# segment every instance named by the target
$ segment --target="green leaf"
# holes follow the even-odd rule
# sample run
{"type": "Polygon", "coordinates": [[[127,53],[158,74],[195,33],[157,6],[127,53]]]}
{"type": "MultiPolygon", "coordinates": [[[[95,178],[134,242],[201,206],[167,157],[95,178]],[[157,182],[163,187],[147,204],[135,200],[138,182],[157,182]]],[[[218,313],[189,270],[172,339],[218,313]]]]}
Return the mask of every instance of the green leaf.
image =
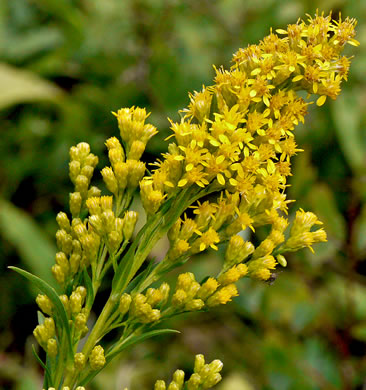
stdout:
{"type": "Polygon", "coordinates": [[[71,333],[67,316],[65,309],[55,289],[48,284],[43,280],[36,276],[28,272],[17,267],[10,266],[9,268],[20,274],[33,283],[51,300],[54,306],[59,318],[61,322],[62,328],[65,330],[69,346],[69,354],[72,354],[73,349],[72,346],[72,342],[71,333]]]}
{"type": "Polygon", "coordinates": [[[56,251],[56,247],[50,242],[48,238],[40,228],[28,214],[12,205],[12,204],[0,198],[0,231],[2,236],[15,247],[23,261],[32,272],[40,277],[48,283],[52,283],[53,279],[50,270],[54,262],[54,258],[56,251]]]}
{"type": "Polygon", "coordinates": [[[44,370],[45,374],[44,383],[44,387],[48,388],[48,383],[51,383],[51,378],[50,373],[48,368],[44,363],[37,353],[33,344],[32,345],[32,351],[36,359],[41,366],[44,370]]]}
{"type": "Polygon", "coordinates": [[[50,82],[43,79],[31,72],[26,70],[21,70],[4,63],[0,63],[0,84],[2,87],[2,92],[0,96],[0,109],[16,104],[37,101],[41,100],[54,101],[62,95],[62,93],[60,89],[50,82]]]}
{"type": "Polygon", "coordinates": [[[17,208],[7,201],[0,199],[0,228],[2,236],[15,246],[25,264],[36,274],[49,283],[54,282],[50,270],[54,262],[54,258],[56,251],[56,247],[50,242],[48,238],[40,228],[28,214],[17,208]]]}

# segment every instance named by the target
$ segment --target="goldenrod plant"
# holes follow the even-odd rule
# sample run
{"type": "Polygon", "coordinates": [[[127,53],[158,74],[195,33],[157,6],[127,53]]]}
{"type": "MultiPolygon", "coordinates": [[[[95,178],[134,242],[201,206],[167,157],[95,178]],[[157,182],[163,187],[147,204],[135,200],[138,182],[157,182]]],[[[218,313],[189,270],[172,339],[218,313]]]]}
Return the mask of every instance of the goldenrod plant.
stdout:
{"type": "MultiPolygon", "coordinates": [[[[34,336],[46,353],[46,362],[37,357],[45,372],[44,389],[81,390],[113,359],[128,347],[155,336],[175,330],[162,328],[164,320],[184,312],[203,311],[229,302],[239,293],[235,282],[244,277],[265,281],[271,280],[278,265],[286,267],[285,253],[311,247],[314,243],[326,241],[326,233],[316,215],[299,209],[291,225],[287,216],[289,201],[285,195],[291,170],[291,157],[301,150],[296,143],[293,131],[299,122],[303,122],[309,106],[314,100],[319,107],[329,98],[334,100],[339,95],[342,81],[347,79],[351,59],[341,54],[346,44],[357,46],[355,38],[355,19],[333,19],[331,15],[318,14],[269,34],[257,45],[251,45],[235,52],[231,69],[215,68],[214,84],[190,95],[190,102],[178,122],[171,121],[172,134],[167,152],[149,168],[141,159],[147,143],[158,131],[147,119],[149,115],[143,107],[122,108],[115,113],[121,138],[113,137],[105,141],[110,164],[100,172],[110,196],[90,184],[99,159],[84,142],[70,148],[69,173],[75,190],[70,195],[70,213],[60,212],[56,219],[59,226],[56,236],[58,250],[52,272],[62,291],[62,295],[38,277],[13,267],[18,272],[34,282],[43,293],[35,298],[40,310],[34,336]],[[196,254],[208,250],[217,250],[220,245],[225,246],[224,260],[219,272],[198,281],[192,272],[180,273],[173,288],[163,279],[167,273],[187,262],[196,254]],[[109,297],[93,324],[89,319],[98,290],[107,272],[113,274],[109,297]],[[161,261],[148,258],[154,247],[166,235],[171,245],[161,261]],[[258,227],[267,226],[268,237],[256,244],[252,238],[258,227]],[[138,193],[145,212],[144,217],[131,209],[132,200],[138,193]],[[104,344],[104,337],[113,330],[118,330],[118,337],[109,345],[104,344]],[[141,230],[135,232],[136,222],[143,219],[141,230]]],[[[194,373],[186,380],[183,371],[177,370],[169,384],[162,380],[156,381],[155,390],[208,389],[219,383],[222,364],[218,359],[207,365],[202,355],[196,355],[194,373]]]]}

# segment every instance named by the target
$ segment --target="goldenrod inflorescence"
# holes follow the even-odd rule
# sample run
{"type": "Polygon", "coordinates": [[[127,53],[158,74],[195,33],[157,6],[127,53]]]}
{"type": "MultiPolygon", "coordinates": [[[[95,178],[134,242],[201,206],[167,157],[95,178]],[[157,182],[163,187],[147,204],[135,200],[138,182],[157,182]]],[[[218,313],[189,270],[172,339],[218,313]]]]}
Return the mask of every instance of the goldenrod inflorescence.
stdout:
{"type": "MultiPolygon", "coordinates": [[[[291,172],[291,158],[301,150],[295,142],[294,129],[304,118],[311,100],[305,100],[299,92],[306,91],[309,99],[315,94],[318,107],[328,98],[335,99],[340,92],[341,81],[347,80],[350,58],[340,55],[347,42],[355,47],[355,19],[333,20],[331,15],[318,14],[288,26],[287,30],[273,31],[259,43],[236,51],[231,69],[216,68],[215,84],[190,95],[190,102],[178,122],[171,121],[172,136],[167,153],[154,163],[152,172],[147,174],[145,164],[140,160],[148,141],[158,130],[146,121],[149,115],[145,109],[137,107],[119,109],[115,114],[120,131],[120,140],[113,136],[106,141],[110,165],[100,170],[106,187],[112,195],[103,195],[100,189],[89,185],[98,160],[86,142],[70,148],[70,176],[75,188],[70,195],[70,218],[63,211],[57,215],[58,231],[56,235],[58,250],[52,272],[63,291],[59,297],[48,288],[35,300],[44,314],[34,332],[35,337],[47,354],[52,372],[46,375],[45,388],[80,389],[113,358],[126,347],[144,339],[143,335],[153,335],[151,328],[166,318],[183,312],[205,310],[231,301],[239,293],[235,282],[244,277],[268,281],[278,264],[285,267],[287,263],[284,253],[299,250],[327,240],[324,228],[313,228],[322,224],[312,212],[298,210],[289,230],[288,203],[285,192],[291,172]],[[173,289],[162,279],[165,273],[184,263],[193,255],[209,249],[217,250],[221,244],[226,244],[225,257],[220,271],[199,282],[191,271],[180,274],[173,289]],[[94,325],[87,321],[102,279],[111,268],[114,274],[109,298],[94,325]],[[153,247],[165,234],[171,244],[165,256],[159,263],[152,262],[141,270],[153,247]],[[139,187],[141,201],[146,213],[146,223],[132,240],[139,215],[130,208],[133,197],[139,187]],[[120,338],[106,351],[100,344],[103,337],[113,329],[123,328],[120,338]],[[260,226],[268,226],[267,237],[256,245],[251,240],[251,235],[260,226]],[[91,331],[82,349],[78,349],[79,342],[88,332],[90,327],[91,331]]],[[[178,369],[168,387],[164,381],[156,381],[155,390],[208,389],[220,381],[221,361],[205,364],[203,356],[197,355],[194,372],[188,381],[184,382],[184,373],[178,369]]]]}

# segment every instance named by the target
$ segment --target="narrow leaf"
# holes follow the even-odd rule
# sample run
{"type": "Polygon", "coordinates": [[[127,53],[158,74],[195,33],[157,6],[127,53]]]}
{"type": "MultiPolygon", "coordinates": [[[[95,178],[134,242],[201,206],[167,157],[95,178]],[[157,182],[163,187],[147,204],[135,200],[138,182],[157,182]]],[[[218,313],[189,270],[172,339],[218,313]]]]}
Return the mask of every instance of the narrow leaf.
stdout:
{"type": "Polygon", "coordinates": [[[47,295],[52,302],[61,321],[62,326],[66,333],[69,345],[69,353],[72,354],[72,341],[70,329],[68,320],[66,312],[64,307],[57,293],[54,288],[49,285],[44,281],[38,277],[28,272],[17,267],[10,266],[9,268],[20,274],[33,283],[45,294],[47,295]]]}

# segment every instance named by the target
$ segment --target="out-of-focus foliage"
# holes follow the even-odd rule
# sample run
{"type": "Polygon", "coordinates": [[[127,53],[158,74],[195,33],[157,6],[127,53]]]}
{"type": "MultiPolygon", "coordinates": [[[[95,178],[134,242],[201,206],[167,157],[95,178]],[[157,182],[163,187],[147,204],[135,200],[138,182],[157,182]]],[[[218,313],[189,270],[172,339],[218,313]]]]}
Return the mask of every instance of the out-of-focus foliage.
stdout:
{"type": "MultiPolygon", "coordinates": [[[[168,117],[178,119],[177,111],[187,105],[187,93],[210,84],[213,76],[212,64],[227,66],[233,52],[249,43],[255,43],[268,33],[269,27],[282,28],[306,13],[314,14],[316,8],[359,18],[357,39],[361,41],[340,98],[315,111],[311,109],[305,125],[298,130],[297,141],[305,151],[295,158],[294,173],[289,190],[290,198],[297,200],[297,207],[315,211],[324,224],[330,242],[317,246],[315,255],[305,251],[287,260],[289,264],[272,284],[249,281],[242,282],[241,295],[230,305],[214,313],[183,316],[173,327],[183,332],[177,336],[164,336],[131,351],[104,372],[94,385],[94,389],[128,386],[133,389],[151,389],[155,379],[167,377],[172,370],[181,366],[188,374],[194,353],[203,353],[209,358],[219,357],[225,364],[224,379],[218,390],[279,389],[283,390],[362,389],[366,384],[366,90],[366,2],[339,0],[293,0],[289,1],[193,0],[1,0],[0,5],[0,185],[1,191],[0,212],[1,256],[0,295],[0,387],[6,389],[35,389],[40,387],[30,335],[36,321],[33,290],[17,276],[6,271],[6,265],[20,265],[37,274],[46,273],[52,260],[55,213],[65,208],[70,187],[67,176],[68,147],[86,139],[96,154],[103,155],[105,138],[116,134],[116,123],[110,112],[126,106],[139,105],[152,111],[151,120],[161,132],[148,145],[147,161],[167,148],[162,141],[169,133],[168,117]]],[[[209,253],[196,260],[196,276],[222,260],[209,253]]]]}

